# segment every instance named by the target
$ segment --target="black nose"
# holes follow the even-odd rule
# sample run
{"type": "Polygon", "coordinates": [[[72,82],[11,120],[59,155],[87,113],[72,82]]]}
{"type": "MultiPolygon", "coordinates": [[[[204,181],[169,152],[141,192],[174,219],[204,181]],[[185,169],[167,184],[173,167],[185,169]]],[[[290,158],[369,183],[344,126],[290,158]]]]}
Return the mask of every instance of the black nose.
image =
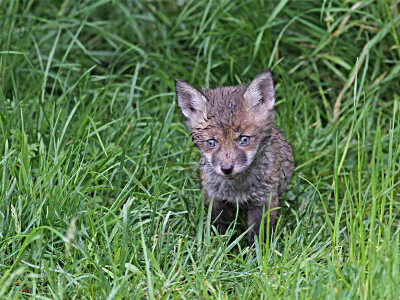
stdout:
{"type": "Polygon", "coordinates": [[[233,169],[234,166],[232,165],[224,165],[222,166],[221,167],[221,171],[225,174],[227,175],[231,173],[233,169]]]}

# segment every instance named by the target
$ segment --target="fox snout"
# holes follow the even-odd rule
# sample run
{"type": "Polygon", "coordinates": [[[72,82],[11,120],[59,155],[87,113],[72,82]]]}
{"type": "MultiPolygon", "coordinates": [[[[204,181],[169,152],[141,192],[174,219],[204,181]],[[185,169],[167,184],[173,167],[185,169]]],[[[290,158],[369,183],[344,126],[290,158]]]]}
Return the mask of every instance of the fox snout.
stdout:
{"type": "Polygon", "coordinates": [[[228,179],[232,179],[236,177],[241,173],[248,167],[249,163],[249,159],[248,154],[244,151],[240,149],[232,149],[227,150],[215,151],[211,156],[211,164],[217,174],[228,179]]]}
{"type": "Polygon", "coordinates": [[[228,175],[232,173],[234,166],[230,164],[231,165],[222,165],[221,167],[221,171],[226,175],[228,175]]]}

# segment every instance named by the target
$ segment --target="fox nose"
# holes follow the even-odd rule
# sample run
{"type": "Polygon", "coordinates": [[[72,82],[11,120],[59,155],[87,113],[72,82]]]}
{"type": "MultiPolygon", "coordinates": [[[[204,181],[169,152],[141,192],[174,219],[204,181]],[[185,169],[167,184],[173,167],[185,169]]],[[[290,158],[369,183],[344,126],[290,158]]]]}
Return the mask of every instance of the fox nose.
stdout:
{"type": "Polygon", "coordinates": [[[231,165],[222,165],[221,167],[221,171],[225,174],[227,175],[231,173],[232,173],[233,167],[235,166],[231,165]]]}

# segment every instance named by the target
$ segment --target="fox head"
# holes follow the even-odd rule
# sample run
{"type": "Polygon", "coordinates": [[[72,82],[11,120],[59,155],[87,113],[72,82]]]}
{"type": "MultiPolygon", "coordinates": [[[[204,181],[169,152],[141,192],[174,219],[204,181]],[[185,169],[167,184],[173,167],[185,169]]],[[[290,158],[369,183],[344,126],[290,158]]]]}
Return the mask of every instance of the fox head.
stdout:
{"type": "Polygon", "coordinates": [[[274,121],[274,112],[275,94],[273,78],[270,69],[265,69],[247,86],[224,87],[203,91],[198,90],[182,80],[176,79],[175,86],[178,103],[186,120],[186,124],[195,145],[207,163],[215,173],[226,179],[234,179],[250,166],[270,135],[270,130],[274,121]]]}

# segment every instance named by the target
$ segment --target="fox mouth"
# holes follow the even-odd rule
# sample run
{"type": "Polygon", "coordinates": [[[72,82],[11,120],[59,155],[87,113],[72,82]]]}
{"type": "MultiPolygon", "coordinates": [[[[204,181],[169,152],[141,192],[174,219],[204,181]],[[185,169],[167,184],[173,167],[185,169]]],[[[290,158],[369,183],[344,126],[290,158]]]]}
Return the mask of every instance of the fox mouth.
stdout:
{"type": "Polygon", "coordinates": [[[218,175],[224,179],[229,181],[236,180],[242,180],[247,176],[247,172],[249,165],[248,165],[243,168],[237,168],[233,170],[233,172],[227,174],[217,169],[215,171],[218,175]]]}
{"type": "Polygon", "coordinates": [[[237,178],[240,174],[241,173],[229,173],[231,174],[218,173],[218,175],[219,175],[223,178],[227,180],[233,180],[237,178]]]}
{"type": "Polygon", "coordinates": [[[225,175],[224,173],[223,177],[228,180],[234,180],[237,176],[237,174],[233,175],[234,174],[225,175]]]}

